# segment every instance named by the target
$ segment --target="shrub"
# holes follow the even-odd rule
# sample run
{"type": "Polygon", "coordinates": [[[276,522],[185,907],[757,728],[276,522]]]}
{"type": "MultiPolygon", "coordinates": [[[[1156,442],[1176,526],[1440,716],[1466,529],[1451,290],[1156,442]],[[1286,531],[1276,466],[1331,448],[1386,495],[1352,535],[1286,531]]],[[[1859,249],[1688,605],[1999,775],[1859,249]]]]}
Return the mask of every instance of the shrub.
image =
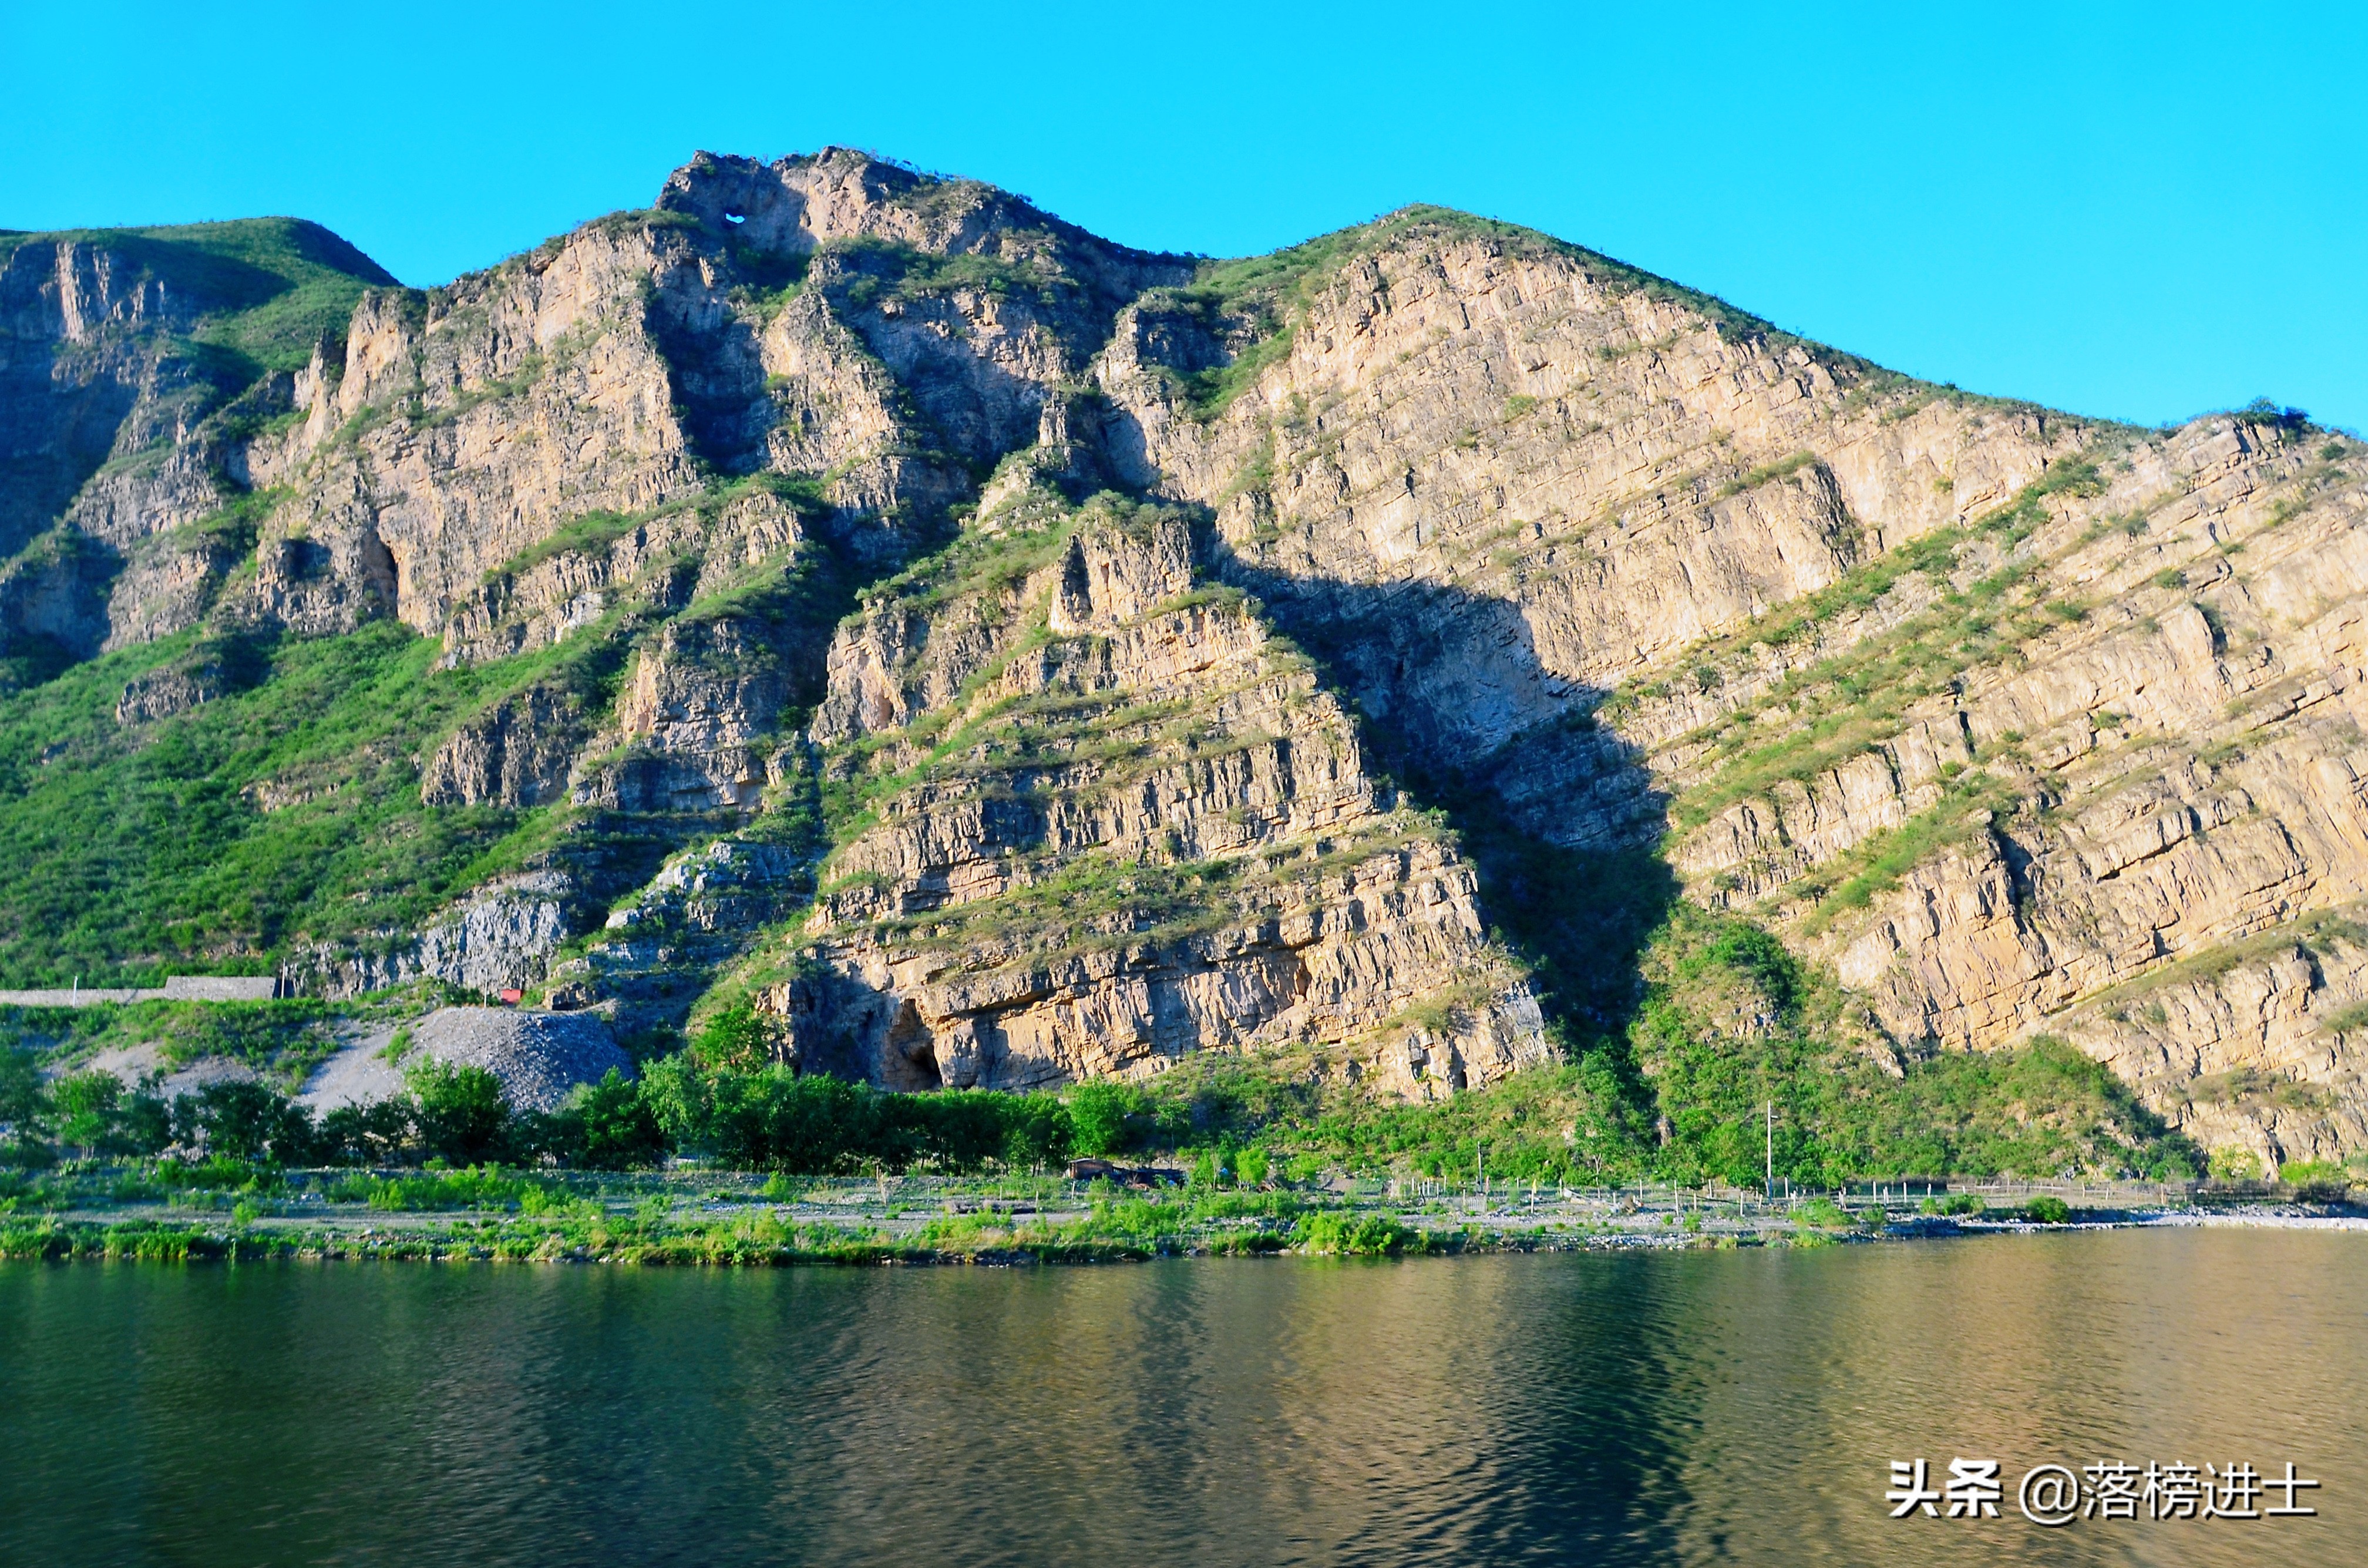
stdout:
{"type": "Polygon", "coordinates": [[[345,1106],[330,1110],[322,1117],[315,1139],[316,1158],[332,1165],[387,1165],[399,1160],[413,1142],[416,1129],[412,1104],[406,1099],[393,1098],[364,1106],[345,1106]]]}
{"type": "Polygon", "coordinates": [[[666,1134],[638,1083],[627,1079],[613,1066],[598,1083],[579,1085],[546,1131],[545,1146],[564,1163],[594,1169],[619,1170],[654,1166],[663,1159],[666,1149],[666,1134]]]}
{"type": "Polygon", "coordinates": [[[416,1104],[414,1115],[419,1142],[428,1153],[458,1165],[476,1165],[505,1152],[510,1141],[511,1118],[499,1078],[485,1068],[444,1062],[431,1058],[421,1062],[406,1074],[406,1083],[416,1104]]]}
{"type": "Polygon", "coordinates": [[[157,1182],[167,1188],[214,1190],[238,1190],[256,1187],[277,1180],[269,1173],[243,1159],[217,1153],[193,1163],[171,1159],[161,1160],[154,1170],[157,1182]]]}
{"type": "Polygon", "coordinates": [[[701,1151],[732,1166],[809,1175],[847,1173],[875,1165],[900,1169],[920,1164],[948,1170],[975,1170],[993,1164],[1034,1165],[1065,1157],[1074,1144],[1068,1109],[1050,1096],[961,1089],[894,1095],[825,1074],[799,1074],[785,1065],[768,1065],[753,1071],[704,1064],[691,1052],[653,1063],[643,1090],[660,1130],[678,1147],[701,1151]]]}
{"type": "Polygon", "coordinates": [[[1851,1216],[1831,1199],[1819,1196],[1799,1206],[1793,1212],[1795,1221],[1821,1229],[1849,1229],[1856,1223],[1851,1216]]]}
{"type": "Polygon", "coordinates": [[[2238,1146],[2229,1145],[2214,1149],[2210,1155],[2210,1176],[2215,1179],[2236,1181],[2253,1181],[2261,1178],[2262,1169],[2260,1159],[2255,1152],[2238,1146]]]}
{"type": "Polygon", "coordinates": [[[352,1178],[331,1188],[331,1197],[349,1200],[359,1197],[373,1210],[394,1212],[461,1208],[506,1208],[519,1202],[527,1192],[538,1189],[537,1186],[495,1165],[381,1179],[352,1178]]]}
{"type": "Polygon", "coordinates": [[[204,1085],[196,1096],[176,1098],[174,1118],[179,1142],[201,1142],[210,1155],[246,1161],[268,1160],[279,1164],[302,1164],[311,1153],[313,1131],[308,1112],[287,1096],[262,1084],[251,1082],[219,1082],[204,1085]]]}
{"type": "Polygon", "coordinates": [[[2279,1179],[2295,1187],[2298,1196],[2308,1201],[2340,1201],[2348,1195],[2352,1175],[2342,1165],[2333,1161],[2295,1161],[2283,1164],[2278,1173],[2279,1179]]]}
{"type": "Polygon", "coordinates": [[[2024,1216],[2036,1224],[2056,1225],[2069,1223],[2072,1218],[2072,1211],[2066,1200],[2048,1195],[2032,1197],[2024,1206],[2024,1216]]]}
{"type": "Polygon", "coordinates": [[[1406,1252],[1419,1253],[1428,1249],[1429,1237],[1386,1215],[1353,1214],[1337,1210],[1325,1210],[1305,1217],[1296,1228],[1295,1238],[1303,1250],[1311,1254],[1342,1256],[1395,1256],[1406,1252]]]}
{"type": "Polygon", "coordinates": [[[126,1153],[145,1157],[160,1154],[175,1142],[176,1123],[173,1106],[159,1096],[137,1091],[124,1098],[117,1109],[112,1144],[126,1153]]]}

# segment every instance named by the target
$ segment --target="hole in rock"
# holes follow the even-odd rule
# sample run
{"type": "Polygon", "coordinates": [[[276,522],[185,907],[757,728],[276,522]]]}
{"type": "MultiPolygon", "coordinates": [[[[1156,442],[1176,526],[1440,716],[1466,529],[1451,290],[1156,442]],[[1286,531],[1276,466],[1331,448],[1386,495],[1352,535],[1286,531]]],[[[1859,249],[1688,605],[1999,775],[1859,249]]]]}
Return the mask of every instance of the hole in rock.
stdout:
{"type": "Polygon", "coordinates": [[[934,1036],[919,1015],[913,1002],[904,1001],[889,1030],[883,1075],[888,1088],[905,1091],[942,1088],[943,1076],[936,1057],[934,1036]]]}

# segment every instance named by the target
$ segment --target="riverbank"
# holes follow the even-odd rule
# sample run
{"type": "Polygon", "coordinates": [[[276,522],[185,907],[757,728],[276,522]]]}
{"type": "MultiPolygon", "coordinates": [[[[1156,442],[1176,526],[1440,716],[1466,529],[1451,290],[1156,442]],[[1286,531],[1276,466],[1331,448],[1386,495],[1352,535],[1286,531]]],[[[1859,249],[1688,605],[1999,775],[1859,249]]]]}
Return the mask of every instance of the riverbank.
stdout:
{"type": "Polygon", "coordinates": [[[2368,1232],[2368,1213],[2345,1204],[2171,1200],[2168,1188],[2070,1190],[2077,1202],[2049,1193],[1998,1194],[1825,1194],[1780,1198],[1677,1188],[1430,1191],[1437,1184],[1344,1183],[1307,1187],[1133,1189],[1048,1176],[907,1177],[807,1181],[702,1171],[608,1176],[493,1169],[438,1172],[266,1171],[161,1163],[149,1168],[54,1173],[0,1192],[0,1257],[192,1259],[355,1258],[744,1266],[1094,1263],[1178,1256],[1444,1254],[1654,1248],[1812,1247],[2047,1230],[2226,1225],[2368,1232]]]}

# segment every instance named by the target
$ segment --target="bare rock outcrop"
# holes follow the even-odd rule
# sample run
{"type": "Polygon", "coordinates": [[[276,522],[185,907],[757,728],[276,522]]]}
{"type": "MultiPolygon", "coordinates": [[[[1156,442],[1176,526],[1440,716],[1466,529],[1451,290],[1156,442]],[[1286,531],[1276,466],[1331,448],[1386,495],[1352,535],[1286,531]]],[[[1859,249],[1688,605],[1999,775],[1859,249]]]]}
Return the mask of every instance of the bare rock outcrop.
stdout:
{"type": "Polygon", "coordinates": [[[547,971],[552,953],[583,924],[582,892],[564,872],[541,869],[497,879],[427,922],[416,932],[389,931],[374,950],[322,947],[291,967],[303,992],[336,997],[349,996],[429,978],[488,994],[538,983],[547,971]]]}
{"type": "MultiPolygon", "coordinates": [[[[538,982],[563,942],[611,921],[552,994],[675,1024],[717,970],[759,949],[795,973],[766,993],[799,1060],[894,1084],[1025,1085],[1155,1070],[1193,1049],[1301,1051],[1416,1095],[1491,1079],[1545,1052],[1528,971],[1489,932],[1500,856],[1624,857],[1711,909],[1764,923],[1837,983],[1902,1054],[2067,1037],[2196,1135],[2279,1162],[2368,1148],[2348,915],[2368,890],[2368,448],[2270,407],[2140,431],[1910,381],[1575,246],[1427,208],[1245,265],[1147,254],[1101,241],[1005,193],[837,149],[770,162],[700,153],[641,211],[614,214],[438,290],[407,290],[304,225],[286,236],[359,299],[345,329],[226,378],[186,340],[266,296],[233,268],[176,269],[176,231],[0,238],[0,681],[31,685],[108,650],[199,631],[119,691],[127,746],[240,688],[222,650],[409,627],[460,692],[387,753],[424,811],[548,825],[558,846],[402,929],[324,942],[313,972],[337,994],[427,973],[483,988],[538,982]]],[[[302,768],[242,786],[265,814],[335,788],[302,768]]]]}
{"type": "Polygon", "coordinates": [[[496,804],[531,808],[564,798],[570,767],[593,730],[581,697],[564,688],[537,686],[503,699],[454,732],[438,747],[421,770],[421,798],[429,804],[496,804]]]}
{"type": "MultiPolygon", "coordinates": [[[[1412,211],[1368,230],[1347,262],[1262,306],[1253,289],[1216,312],[1148,294],[1126,313],[1097,374],[1140,432],[1133,479],[1216,511],[1227,578],[1256,590],[1373,719],[1393,765],[1481,790],[1526,830],[1582,850],[1666,845],[1689,897],[1770,922],[1864,999],[1896,1040],[1978,1049],[2060,1031],[2143,1084],[2156,1108],[2210,1139],[2325,1152],[2353,1148],[2355,1062],[2342,1040],[2242,1065],[2328,1111],[2306,1136],[2268,1094],[2201,1100],[2181,1085],[2233,1070],[2203,1020],[2160,1061],[2086,1008],[2165,967],[2277,932],[2368,892],[2360,725],[2362,449],[2274,410],[2145,433],[1963,396],[1893,377],[1579,252],[1445,214],[1412,211]],[[1258,365],[1212,399],[1210,366],[1258,365]]],[[[2155,1032],[2254,1006],[2216,993],[2155,1032]]]]}
{"type": "Polygon", "coordinates": [[[1349,716],[1237,592],[1204,584],[1184,516],[1098,502],[1078,517],[1055,513],[843,628],[816,733],[840,742],[854,780],[891,779],[869,826],[832,858],[807,937],[814,944],[807,974],[771,994],[804,1062],[858,1072],[887,1085],[1026,1086],[1156,1071],[1193,1050],[1310,1049],[1411,1095],[1482,1084],[1551,1053],[1519,965],[1485,936],[1472,872],[1437,832],[1372,776],[1349,716]]]}

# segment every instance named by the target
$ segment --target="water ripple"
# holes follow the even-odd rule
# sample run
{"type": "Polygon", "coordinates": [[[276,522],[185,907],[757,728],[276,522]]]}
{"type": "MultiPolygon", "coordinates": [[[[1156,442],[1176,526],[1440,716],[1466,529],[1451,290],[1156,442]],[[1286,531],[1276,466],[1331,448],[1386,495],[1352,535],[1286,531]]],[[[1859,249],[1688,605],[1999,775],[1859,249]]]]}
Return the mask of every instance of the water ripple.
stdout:
{"type": "Polygon", "coordinates": [[[0,1563],[153,1564],[964,1563],[2294,1563],[2366,1562],[2368,1237],[2187,1230],[1799,1253],[1579,1256],[1360,1263],[1201,1260],[1102,1269],[734,1272],[414,1266],[0,1266],[0,1563]],[[2319,1520],[2031,1527],[2022,1520],[1890,1522],[1881,1498],[1891,1458],[2000,1459],[2010,1478],[2039,1460],[2294,1461],[2326,1483],[2319,1520]]]}

